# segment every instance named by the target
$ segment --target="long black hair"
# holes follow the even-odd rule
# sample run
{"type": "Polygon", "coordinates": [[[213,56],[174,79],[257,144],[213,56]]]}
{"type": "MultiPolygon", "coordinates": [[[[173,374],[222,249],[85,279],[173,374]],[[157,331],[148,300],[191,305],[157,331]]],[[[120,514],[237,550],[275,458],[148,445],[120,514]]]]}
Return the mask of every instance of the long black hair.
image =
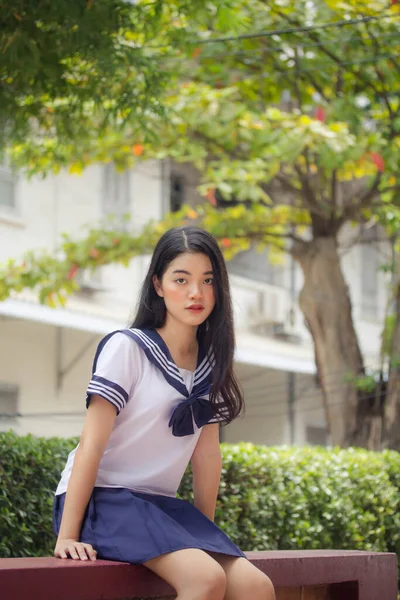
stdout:
{"type": "Polygon", "coordinates": [[[216,411],[222,397],[225,421],[228,423],[238,416],[244,408],[243,394],[233,371],[233,363],[235,340],[232,307],[228,274],[224,258],[216,241],[210,233],[198,227],[186,226],[169,229],[159,240],[153,253],[150,265],[141,290],[135,317],[130,327],[155,329],[160,328],[166,323],[166,310],[164,299],[157,294],[153,281],[155,275],[160,282],[169,265],[179,254],[188,252],[206,254],[212,263],[215,305],[210,315],[198,328],[197,336],[199,344],[215,362],[212,374],[212,388],[210,399],[216,411]]]}

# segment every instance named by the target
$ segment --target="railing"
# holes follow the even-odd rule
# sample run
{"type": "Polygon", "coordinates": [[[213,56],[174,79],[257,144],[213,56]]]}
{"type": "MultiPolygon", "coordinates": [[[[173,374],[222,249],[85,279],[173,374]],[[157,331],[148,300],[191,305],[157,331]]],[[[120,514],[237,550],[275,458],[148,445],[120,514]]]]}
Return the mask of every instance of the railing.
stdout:
{"type": "MultiPolygon", "coordinates": [[[[258,568],[269,576],[275,585],[277,600],[397,600],[397,558],[395,554],[336,550],[312,550],[308,551],[286,551],[250,552],[246,555],[258,568]]],[[[0,596],[2,600],[115,600],[142,598],[155,599],[175,598],[174,590],[162,580],[144,567],[109,561],[84,562],[49,558],[20,558],[0,559],[0,596]]]]}

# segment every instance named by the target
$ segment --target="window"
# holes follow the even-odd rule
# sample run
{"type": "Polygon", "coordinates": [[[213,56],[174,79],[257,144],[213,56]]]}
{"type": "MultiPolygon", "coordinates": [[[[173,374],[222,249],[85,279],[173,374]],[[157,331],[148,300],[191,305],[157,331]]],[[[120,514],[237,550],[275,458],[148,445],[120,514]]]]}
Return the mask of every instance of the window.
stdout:
{"type": "Polygon", "coordinates": [[[9,425],[13,423],[15,419],[18,415],[18,400],[19,390],[18,386],[2,383],[0,381],[0,425],[9,425]]]}
{"type": "Polygon", "coordinates": [[[326,427],[322,426],[306,426],[306,438],[307,444],[311,445],[326,446],[328,443],[328,431],[326,427]]]}
{"type": "Polygon", "coordinates": [[[361,318],[368,320],[375,320],[378,316],[378,278],[379,260],[377,248],[375,243],[377,239],[377,227],[375,226],[363,232],[362,238],[364,242],[361,248],[361,318]]]}
{"type": "Polygon", "coordinates": [[[93,273],[88,269],[83,269],[78,270],[77,274],[75,279],[77,284],[79,285],[79,289],[76,293],[87,295],[91,295],[97,292],[104,291],[103,280],[103,273],[102,268],[97,268],[93,273]]]}
{"type": "Polygon", "coordinates": [[[248,251],[242,252],[236,255],[233,259],[229,261],[227,265],[229,273],[240,276],[245,277],[272,285],[280,286],[284,286],[284,265],[274,265],[270,263],[268,256],[268,249],[263,250],[260,254],[254,247],[248,251]]]}
{"type": "Polygon", "coordinates": [[[12,172],[5,166],[0,164],[0,210],[4,210],[8,212],[15,212],[17,208],[16,201],[16,191],[15,189],[16,179],[12,172]]]}
{"type": "Polygon", "coordinates": [[[217,207],[222,209],[227,208],[243,205],[250,207],[252,206],[252,202],[248,200],[238,200],[234,197],[229,199],[224,198],[219,189],[215,189],[215,195],[216,203],[217,207]]]}
{"type": "Polygon", "coordinates": [[[129,171],[117,172],[113,163],[104,166],[104,179],[102,203],[103,216],[109,215],[115,218],[117,225],[123,226],[124,222],[124,218],[130,211],[130,175],[129,171]]]}
{"type": "Polygon", "coordinates": [[[171,173],[170,178],[170,211],[175,212],[179,211],[184,203],[185,193],[185,186],[184,177],[175,173],[171,173]]]}

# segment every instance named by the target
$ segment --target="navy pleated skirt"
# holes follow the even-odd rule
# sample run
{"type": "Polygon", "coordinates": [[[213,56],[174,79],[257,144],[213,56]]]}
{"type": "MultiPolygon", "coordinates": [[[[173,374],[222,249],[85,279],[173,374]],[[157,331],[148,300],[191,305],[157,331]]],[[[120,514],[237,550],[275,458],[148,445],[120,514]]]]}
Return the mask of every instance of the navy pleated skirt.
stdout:
{"type": "MultiPolygon", "coordinates": [[[[244,553],[236,546],[223,531],[190,503],[181,499],[160,495],[137,493],[124,488],[107,488],[95,487],[85,512],[80,541],[91,544],[97,551],[98,558],[141,564],[160,555],[183,549],[192,548],[239,557],[245,557],[244,553]]],[[[59,531],[65,499],[65,493],[55,497],[53,511],[53,526],[56,536],[59,531]]]]}

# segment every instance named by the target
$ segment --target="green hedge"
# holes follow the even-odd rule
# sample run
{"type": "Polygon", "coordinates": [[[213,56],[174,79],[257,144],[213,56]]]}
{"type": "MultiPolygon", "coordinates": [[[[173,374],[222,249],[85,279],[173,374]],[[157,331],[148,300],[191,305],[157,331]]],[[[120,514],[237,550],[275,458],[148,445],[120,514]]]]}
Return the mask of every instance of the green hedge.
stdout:
{"type": "MultiPolygon", "coordinates": [[[[223,444],[224,466],[216,517],[216,521],[243,550],[314,548],[367,549],[400,553],[400,454],[393,452],[374,453],[358,449],[342,450],[329,450],[318,448],[267,448],[249,444],[231,445],[223,444]]],[[[54,542],[51,526],[52,497],[67,455],[77,440],[49,439],[17,436],[11,433],[0,434],[0,557],[17,556],[44,556],[52,553],[54,542]]],[[[185,476],[180,492],[182,498],[191,499],[191,477],[189,471],[185,476]]]]}

